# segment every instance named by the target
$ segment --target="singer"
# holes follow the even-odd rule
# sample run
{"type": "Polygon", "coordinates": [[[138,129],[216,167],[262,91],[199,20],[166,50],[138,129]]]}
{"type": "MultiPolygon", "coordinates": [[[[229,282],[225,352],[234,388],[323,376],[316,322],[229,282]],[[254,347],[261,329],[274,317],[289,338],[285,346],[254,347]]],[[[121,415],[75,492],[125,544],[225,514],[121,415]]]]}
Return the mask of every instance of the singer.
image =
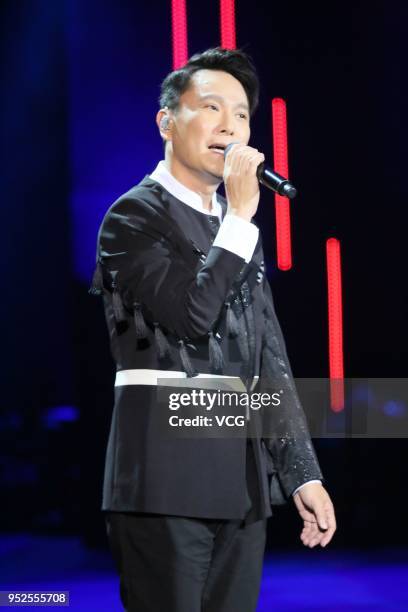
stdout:
{"type": "Polygon", "coordinates": [[[131,612],[255,612],[262,574],[267,518],[272,516],[272,506],[292,499],[303,522],[300,538],[305,546],[325,546],[332,538],[336,528],[333,505],[326,490],[294,384],[290,384],[289,415],[280,419],[288,436],[270,437],[256,434],[255,420],[259,411],[249,411],[247,437],[163,439],[155,429],[157,410],[157,385],[161,375],[200,381],[200,375],[237,377],[248,392],[262,389],[266,379],[294,382],[282,334],[274,309],[272,293],[264,271],[261,237],[254,218],[260,198],[257,170],[265,156],[249,144],[251,118],[258,104],[259,82],[252,60],[243,51],[216,48],[194,55],[185,66],[169,74],[162,83],[156,122],[164,145],[164,159],[141,182],[116,200],[105,214],[97,239],[97,262],[91,292],[102,296],[113,357],[116,363],[115,400],[106,456],[102,504],[110,546],[120,575],[120,596],[125,609],[131,612]],[[217,193],[217,188],[224,181],[226,198],[217,193]],[[224,156],[226,146],[235,143],[224,156]]]}

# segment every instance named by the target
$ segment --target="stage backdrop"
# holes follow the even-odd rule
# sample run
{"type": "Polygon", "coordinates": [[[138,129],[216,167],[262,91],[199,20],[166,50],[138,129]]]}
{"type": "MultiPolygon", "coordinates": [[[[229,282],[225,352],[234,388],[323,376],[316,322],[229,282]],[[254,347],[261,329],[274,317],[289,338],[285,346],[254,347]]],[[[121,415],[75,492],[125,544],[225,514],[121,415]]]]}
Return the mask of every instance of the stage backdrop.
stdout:
{"type": "MultiPolygon", "coordinates": [[[[152,171],[163,153],[155,121],[160,82],[172,68],[170,2],[72,0],[4,2],[1,8],[1,168],[3,275],[3,379],[0,424],[0,485],[3,501],[2,529],[82,532],[87,541],[103,541],[100,509],[104,454],[112,406],[113,371],[101,302],[87,294],[93,268],[97,230],[106,209],[120,195],[152,171]]],[[[263,188],[257,220],[263,232],[268,272],[295,377],[328,376],[325,240],[332,235],[341,240],[343,273],[345,373],[347,377],[402,377],[406,375],[407,347],[405,248],[406,209],[405,158],[405,84],[400,80],[408,47],[404,30],[408,9],[403,2],[352,2],[310,3],[237,0],[237,44],[251,54],[260,72],[262,102],[253,120],[251,143],[272,159],[270,100],[280,95],[288,102],[290,174],[300,193],[292,205],[293,269],[285,273],[277,270],[273,197],[263,188]]],[[[378,503],[394,498],[402,484],[401,457],[406,441],[317,441],[316,446],[340,520],[337,543],[368,542],[380,520],[405,521],[401,506],[378,503]]],[[[215,0],[202,6],[188,2],[189,54],[220,44],[218,4],[215,0]]],[[[291,507],[278,512],[273,543],[297,541],[297,531],[280,528],[297,522],[291,507]]],[[[381,537],[400,542],[401,534],[396,530],[381,537]]]]}

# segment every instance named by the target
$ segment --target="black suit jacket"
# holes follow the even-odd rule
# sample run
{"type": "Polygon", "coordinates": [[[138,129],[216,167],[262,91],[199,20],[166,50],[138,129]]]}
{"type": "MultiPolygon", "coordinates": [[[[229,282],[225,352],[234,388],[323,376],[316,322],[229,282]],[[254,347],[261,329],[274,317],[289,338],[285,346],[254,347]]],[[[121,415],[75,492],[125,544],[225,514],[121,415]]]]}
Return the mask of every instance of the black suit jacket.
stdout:
{"type": "MultiPolygon", "coordinates": [[[[238,255],[212,244],[218,228],[218,219],[196,211],[167,192],[158,182],[146,177],[140,183],[118,199],[106,213],[98,234],[97,263],[91,292],[102,295],[113,357],[118,371],[142,369],[181,372],[192,379],[198,373],[238,377],[248,389],[255,376],[259,378],[258,391],[281,382],[290,390],[285,408],[276,421],[276,435],[263,437],[259,414],[250,425],[259,432],[252,438],[261,489],[263,516],[271,516],[271,503],[284,503],[296,487],[313,478],[323,479],[308,432],[305,418],[296,392],[283,338],[275,312],[270,288],[264,272],[262,245],[259,239],[251,262],[247,264],[238,255]]],[[[157,434],[161,415],[155,384],[115,386],[115,401],[106,457],[102,510],[137,511],[214,518],[243,518],[248,502],[245,481],[246,439],[240,438],[164,439],[157,434]]],[[[267,414],[268,431],[275,430],[274,415],[267,414]]],[[[225,214],[227,201],[219,197],[225,214]]]]}

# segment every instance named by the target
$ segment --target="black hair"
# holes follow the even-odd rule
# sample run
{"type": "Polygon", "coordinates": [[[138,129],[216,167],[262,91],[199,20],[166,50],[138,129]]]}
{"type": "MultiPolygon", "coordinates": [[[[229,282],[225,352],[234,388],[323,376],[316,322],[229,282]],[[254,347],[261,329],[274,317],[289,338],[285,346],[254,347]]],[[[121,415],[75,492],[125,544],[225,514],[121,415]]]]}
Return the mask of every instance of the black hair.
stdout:
{"type": "Polygon", "coordinates": [[[163,81],[161,85],[161,93],[159,99],[160,108],[164,108],[165,106],[174,111],[178,108],[180,97],[190,86],[191,76],[197,71],[202,69],[219,70],[227,72],[237,79],[242,84],[248,99],[250,116],[254,113],[258,105],[259,97],[259,79],[255,68],[250,57],[242,50],[237,50],[225,49],[221,47],[214,47],[192,56],[184,66],[168,74],[163,81]]]}

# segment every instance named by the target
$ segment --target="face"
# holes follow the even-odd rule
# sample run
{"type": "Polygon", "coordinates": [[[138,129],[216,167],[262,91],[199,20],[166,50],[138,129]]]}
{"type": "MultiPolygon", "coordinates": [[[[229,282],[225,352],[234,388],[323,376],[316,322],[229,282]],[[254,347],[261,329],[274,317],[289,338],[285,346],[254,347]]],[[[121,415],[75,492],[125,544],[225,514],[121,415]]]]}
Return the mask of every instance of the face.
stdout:
{"type": "Polygon", "coordinates": [[[248,99],[242,84],[228,72],[202,69],[192,75],[190,88],[180,96],[179,110],[169,113],[171,120],[167,147],[171,146],[171,154],[175,162],[209,183],[222,181],[224,164],[223,152],[209,147],[216,144],[225,146],[232,142],[241,142],[248,145],[250,134],[248,99]]]}

